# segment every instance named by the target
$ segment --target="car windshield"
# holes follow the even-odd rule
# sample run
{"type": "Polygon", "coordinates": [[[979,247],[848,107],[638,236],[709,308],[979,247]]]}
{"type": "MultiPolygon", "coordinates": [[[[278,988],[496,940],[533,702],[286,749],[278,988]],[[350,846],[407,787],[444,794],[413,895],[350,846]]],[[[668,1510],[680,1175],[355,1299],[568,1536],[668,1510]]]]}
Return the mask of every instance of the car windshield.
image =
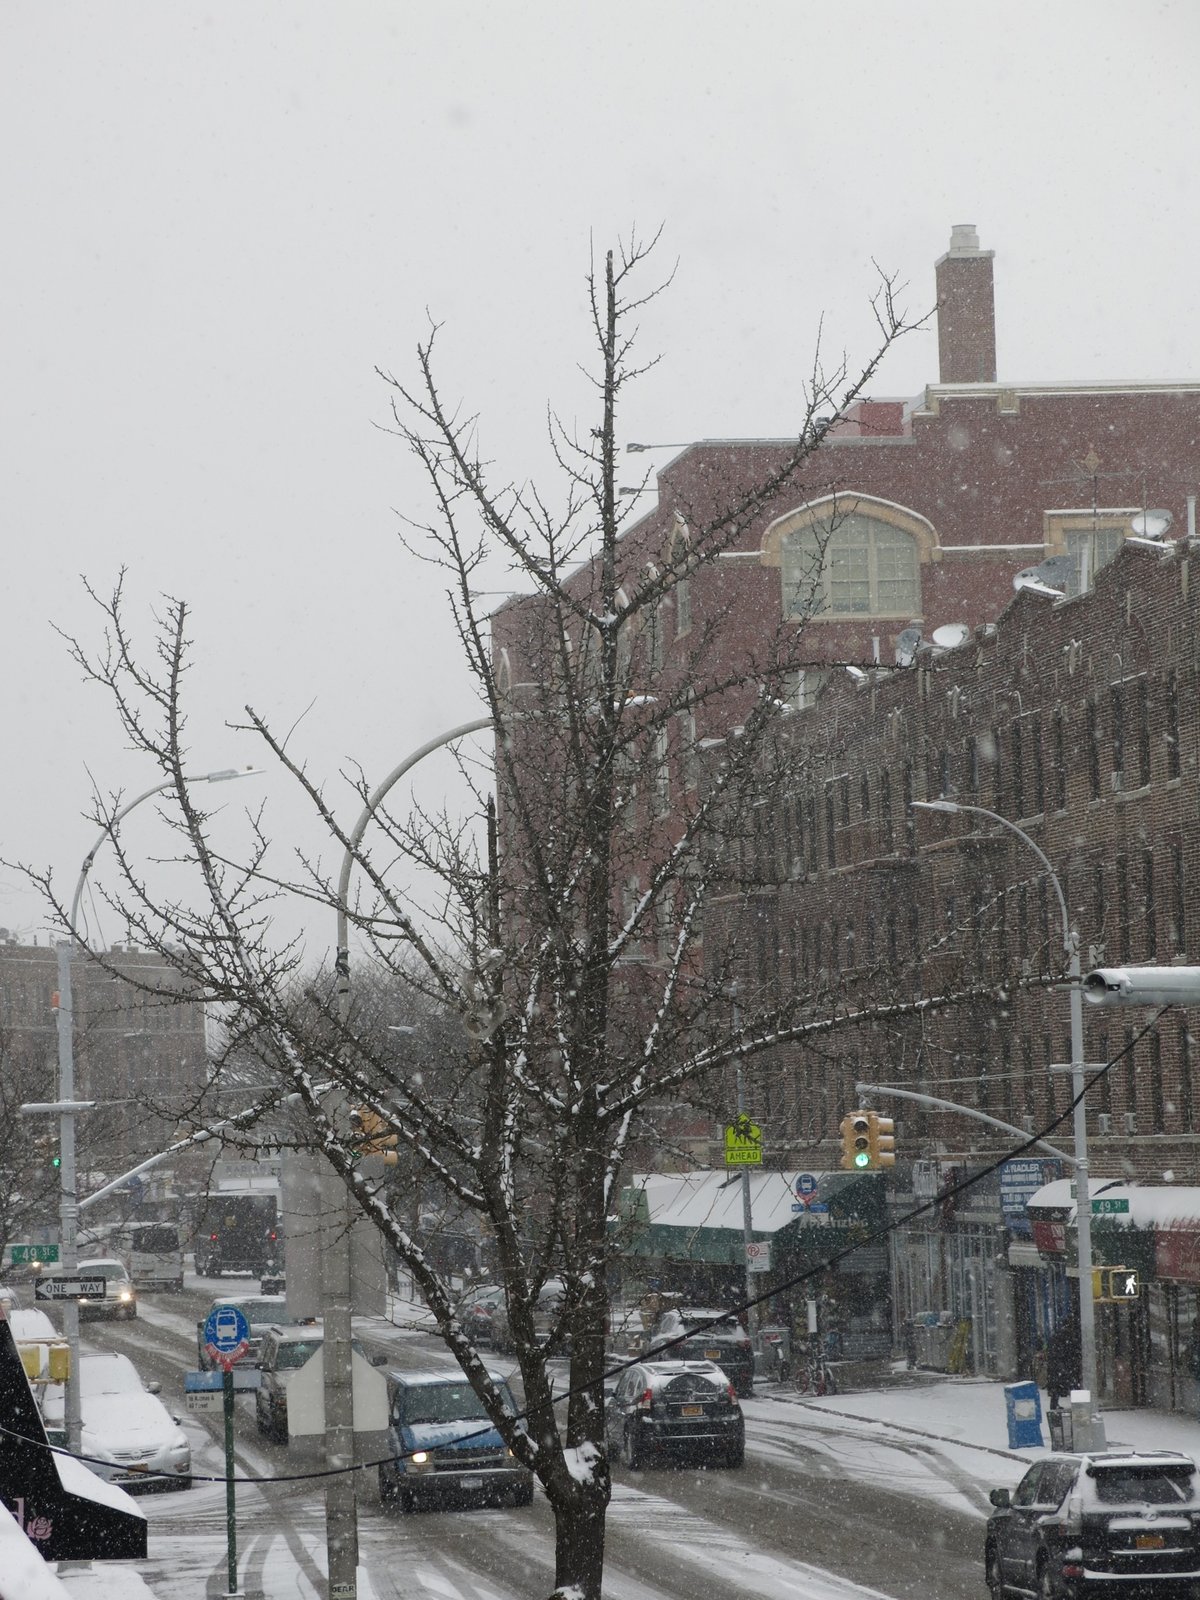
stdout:
{"type": "Polygon", "coordinates": [[[126,1268],[120,1261],[113,1259],[100,1259],[89,1261],[80,1261],[78,1268],[80,1275],[106,1278],[123,1278],[127,1276],[126,1268]]]}
{"type": "Polygon", "coordinates": [[[143,1225],[135,1228],[132,1232],[132,1246],[135,1251],[150,1253],[175,1251],[179,1244],[178,1231],[174,1226],[164,1225],[143,1225]]]}
{"type": "Polygon", "coordinates": [[[217,1310],[226,1305],[234,1305],[241,1311],[249,1324],[269,1324],[280,1321],[280,1312],[284,1309],[280,1299],[265,1300],[245,1299],[247,1300],[227,1301],[223,1300],[214,1302],[211,1310],[217,1310]]]}
{"type": "Polygon", "coordinates": [[[1091,1473],[1095,1481],[1097,1499],[1105,1504],[1116,1505],[1139,1504],[1166,1505],[1193,1504],[1195,1500],[1193,1469],[1189,1463],[1176,1466],[1139,1467],[1127,1465],[1109,1467],[1093,1467],[1091,1473]]]}
{"type": "Polygon", "coordinates": [[[278,1348],[274,1365],[277,1370],[284,1370],[302,1367],[321,1346],[322,1342],[319,1338],[281,1342],[278,1348]]]}
{"type": "Polygon", "coordinates": [[[699,1311],[681,1313],[681,1319],[685,1328],[692,1330],[718,1316],[720,1320],[700,1330],[706,1335],[710,1334],[723,1335],[742,1332],[741,1326],[735,1317],[712,1312],[699,1311]]]}
{"type": "Polygon", "coordinates": [[[433,1383],[426,1385],[408,1386],[400,1403],[400,1414],[403,1421],[410,1425],[446,1423],[468,1420],[487,1421],[486,1413],[479,1398],[469,1385],[458,1383],[433,1383]]]}

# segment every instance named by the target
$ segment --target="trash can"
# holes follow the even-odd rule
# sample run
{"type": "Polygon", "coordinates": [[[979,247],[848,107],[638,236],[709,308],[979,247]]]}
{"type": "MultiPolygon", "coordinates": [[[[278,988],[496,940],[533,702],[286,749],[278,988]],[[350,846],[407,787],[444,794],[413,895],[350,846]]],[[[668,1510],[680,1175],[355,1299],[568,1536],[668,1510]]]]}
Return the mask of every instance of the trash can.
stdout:
{"type": "Polygon", "coordinates": [[[1009,1449],[1042,1448],[1044,1443],[1041,1428],[1041,1399],[1036,1384],[1030,1381],[1004,1385],[1009,1449]]]}

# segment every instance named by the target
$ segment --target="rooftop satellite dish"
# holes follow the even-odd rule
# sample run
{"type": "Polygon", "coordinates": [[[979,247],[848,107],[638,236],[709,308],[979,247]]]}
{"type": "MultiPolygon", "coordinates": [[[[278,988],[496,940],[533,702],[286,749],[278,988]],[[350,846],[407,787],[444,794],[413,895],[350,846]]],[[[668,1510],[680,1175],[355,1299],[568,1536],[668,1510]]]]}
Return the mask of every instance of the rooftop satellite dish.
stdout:
{"type": "Polygon", "coordinates": [[[1075,572],[1075,562],[1073,557],[1068,555],[1054,555],[1033,566],[1021,570],[1013,578],[1013,589],[1032,588],[1039,593],[1054,592],[1060,594],[1064,592],[1075,572]]]}
{"type": "Polygon", "coordinates": [[[967,641],[971,633],[970,626],[960,622],[956,622],[942,625],[935,629],[931,637],[931,642],[937,649],[946,651],[955,649],[967,641]]]}
{"type": "Polygon", "coordinates": [[[1160,539],[1166,534],[1173,522],[1173,514],[1166,510],[1157,509],[1139,511],[1131,520],[1132,531],[1136,536],[1153,540],[1160,539]]]}
{"type": "Polygon", "coordinates": [[[903,629],[897,639],[895,649],[895,665],[902,667],[906,667],[912,664],[918,647],[921,641],[921,630],[915,626],[910,626],[903,629]]]}

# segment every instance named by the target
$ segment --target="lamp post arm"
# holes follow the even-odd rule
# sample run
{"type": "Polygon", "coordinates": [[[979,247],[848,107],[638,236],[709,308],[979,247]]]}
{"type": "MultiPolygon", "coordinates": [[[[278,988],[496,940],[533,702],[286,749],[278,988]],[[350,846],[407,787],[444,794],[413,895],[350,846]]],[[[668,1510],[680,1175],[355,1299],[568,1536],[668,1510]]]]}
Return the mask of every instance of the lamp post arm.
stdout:
{"type": "MultiPolygon", "coordinates": [[[[879,1085],[856,1083],[856,1092],[860,1094],[871,1093],[885,1097],[909,1100],[921,1104],[951,1111],[984,1123],[1013,1135],[1026,1143],[1029,1139],[1028,1132],[973,1108],[926,1094],[879,1085]]],[[[1074,1167],[1076,1163],[1076,1158],[1039,1137],[1035,1143],[1050,1154],[1074,1167]]]]}

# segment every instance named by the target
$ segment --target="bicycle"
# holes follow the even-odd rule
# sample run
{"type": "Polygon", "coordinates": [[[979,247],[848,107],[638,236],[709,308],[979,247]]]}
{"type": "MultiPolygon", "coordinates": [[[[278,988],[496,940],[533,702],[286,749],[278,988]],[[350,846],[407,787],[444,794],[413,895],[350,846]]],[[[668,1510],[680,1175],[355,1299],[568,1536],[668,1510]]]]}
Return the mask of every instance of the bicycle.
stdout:
{"type": "Polygon", "coordinates": [[[838,1394],[838,1385],[833,1369],[823,1355],[810,1354],[798,1364],[793,1376],[793,1386],[798,1393],[809,1395],[816,1397],[834,1395],[838,1394]]]}

